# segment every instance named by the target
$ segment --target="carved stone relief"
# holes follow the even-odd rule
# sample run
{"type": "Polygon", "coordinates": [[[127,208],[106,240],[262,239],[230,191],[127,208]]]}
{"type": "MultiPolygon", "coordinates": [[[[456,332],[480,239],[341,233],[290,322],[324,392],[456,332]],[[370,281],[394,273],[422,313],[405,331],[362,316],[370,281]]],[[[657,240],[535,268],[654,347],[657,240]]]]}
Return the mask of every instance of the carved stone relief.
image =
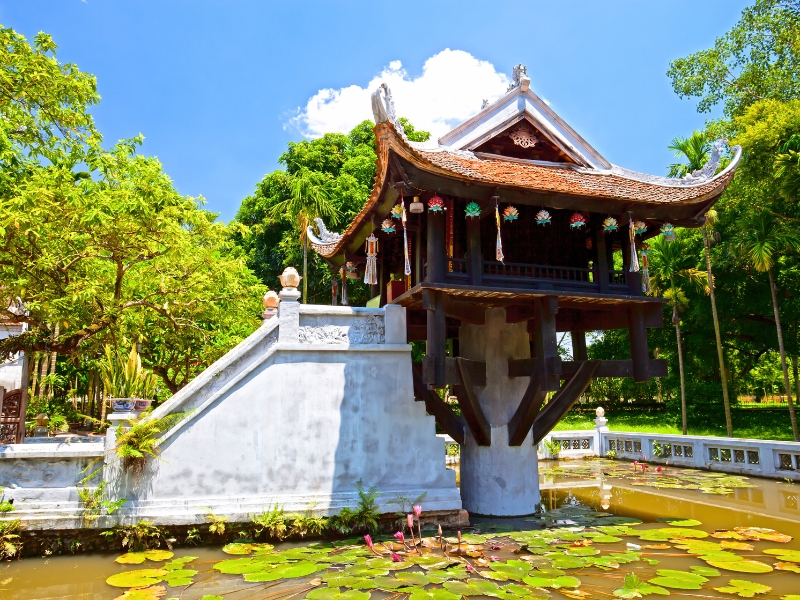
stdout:
{"type": "Polygon", "coordinates": [[[307,324],[299,328],[299,335],[300,343],[309,344],[385,344],[385,329],[383,317],[375,315],[364,317],[359,317],[350,325],[332,325],[317,317],[311,317],[304,320],[307,324]]]}

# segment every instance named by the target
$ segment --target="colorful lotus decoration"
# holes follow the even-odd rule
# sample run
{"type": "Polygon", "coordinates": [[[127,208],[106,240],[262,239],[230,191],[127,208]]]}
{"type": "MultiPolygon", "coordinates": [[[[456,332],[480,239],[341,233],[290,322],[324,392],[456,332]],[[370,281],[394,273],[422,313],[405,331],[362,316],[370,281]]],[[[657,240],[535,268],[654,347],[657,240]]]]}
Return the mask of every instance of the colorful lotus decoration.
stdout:
{"type": "Polygon", "coordinates": [[[393,233],[395,232],[395,228],[391,219],[386,218],[382,223],[381,226],[382,231],[386,233],[393,233]]]}
{"type": "Polygon", "coordinates": [[[444,202],[442,198],[435,194],[428,202],[428,209],[433,212],[440,212],[444,210],[444,202]]]}
{"type": "Polygon", "coordinates": [[[543,210],[538,211],[535,216],[537,224],[542,225],[551,224],[551,216],[547,210],[541,209],[543,210]]]}
{"type": "Polygon", "coordinates": [[[618,223],[616,219],[612,217],[608,217],[603,221],[603,225],[604,231],[608,232],[612,232],[618,230],[618,223]]]}
{"type": "Polygon", "coordinates": [[[519,211],[513,206],[509,205],[503,212],[503,217],[504,221],[513,221],[518,219],[519,215],[519,211]]]}
{"type": "Polygon", "coordinates": [[[466,217],[471,218],[476,218],[480,216],[481,210],[480,206],[475,202],[470,202],[466,207],[465,211],[466,217]]]}
{"type": "Polygon", "coordinates": [[[586,220],[585,216],[578,212],[576,212],[571,215],[570,220],[570,227],[574,229],[579,229],[586,225],[586,220]]]}

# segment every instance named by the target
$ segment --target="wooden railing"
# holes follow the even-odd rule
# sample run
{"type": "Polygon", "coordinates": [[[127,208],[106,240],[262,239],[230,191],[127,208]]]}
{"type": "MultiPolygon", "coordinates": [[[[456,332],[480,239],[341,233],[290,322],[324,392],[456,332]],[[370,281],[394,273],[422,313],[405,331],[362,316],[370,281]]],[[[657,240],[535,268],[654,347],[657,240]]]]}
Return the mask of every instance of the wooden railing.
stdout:
{"type": "Polygon", "coordinates": [[[505,279],[542,279],[568,281],[573,282],[592,283],[592,270],[587,268],[561,267],[544,265],[517,263],[503,263],[492,261],[484,261],[484,278],[501,277],[505,279]]]}

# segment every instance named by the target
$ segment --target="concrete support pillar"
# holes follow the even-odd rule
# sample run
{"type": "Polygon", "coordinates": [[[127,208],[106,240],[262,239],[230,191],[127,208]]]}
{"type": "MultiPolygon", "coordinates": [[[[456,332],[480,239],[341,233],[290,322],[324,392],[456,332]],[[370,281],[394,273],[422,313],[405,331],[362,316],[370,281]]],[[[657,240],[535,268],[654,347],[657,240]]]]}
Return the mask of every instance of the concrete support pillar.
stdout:
{"type": "Polygon", "coordinates": [[[540,507],[537,450],[533,445],[530,431],[521,446],[509,446],[507,425],[516,411],[528,384],[528,377],[508,378],[508,359],[530,358],[530,349],[525,322],[510,324],[506,323],[506,311],[502,308],[487,309],[485,325],[464,324],[460,329],[460,355],[464,358],[486,362],[487,385],[474,390],[491,429],[491,446],[478,446],[468,428],[461,451],[461,493],[463,506],[469,513],[499,516],[520,516],[534,513],[540,507]]]}

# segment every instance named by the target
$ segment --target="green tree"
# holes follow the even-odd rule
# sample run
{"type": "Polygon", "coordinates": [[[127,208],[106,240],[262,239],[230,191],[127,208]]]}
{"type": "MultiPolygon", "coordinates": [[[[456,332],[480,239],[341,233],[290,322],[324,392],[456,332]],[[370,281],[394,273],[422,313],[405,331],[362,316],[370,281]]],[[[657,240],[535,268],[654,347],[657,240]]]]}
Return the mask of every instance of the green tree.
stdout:
{"type": "Polygon", "coordinates": [[[681,178],[703,167],[709,158],[709,154],[710,146],[705,132],[699,131],[695,131],[688,138],[684,137],[678,137],[674,138],[668,147],[674,154],[678,158],[686,159],[686,162],[675,163],[670,165],[668,171],[668,177],[681,178]]]}
{"type": "Polygon", "coordinates": [[[789,378],[777,296],[777,291],[773,271],[777,254],[789,248],[796,248],[800,243],[800,239],[792,232],[788,231],[781,227],[777,219],[767,210],[763,210],[753,215],[742,218],[739,222],[739,229],[741,230],[740,247],[752,267],[759,272],[766,272],[768,276],[782,369],[784,386],[786,391],[793,434],[796,442],[800,440],[789,378]]]}
{"type": "Polygon", "coordinates": [[[715,105],[721,102],[728,117],[739,115],[750,105],[764,99],[786,100],[800,97],[800,79],[797,75],[800,70],[800,0],[756,0],[753,6],[744,9],[740,21],[728,32],[716,40],[713,48],[703,50],[671,62],[668,73],[674,90],[680,97],[699,97],[698,108],[699,112],[708,112],[715,105]]]}
{"type": "Polygon", "coordinates": [[[658,237],[651,245],[650,259],[651,287],[654,294],[666,296],[672,304],[672,321],[675,326],[680,380],[682,433],[686,436],[688,425],[687,418],[685,380],[683,350],[680,323],[680,312],[688,303],[684,288],[690,286],[703,288],[707,283],[707,274],[696,268],[696,260],[688,253],[680,239],[670,242],[658,237]]]}
{"type": "Polygon", "coordinates": [[[780,152],[775,159],[775,176],[778,182],[779,188],[782,195],[785,199],[792,201],[796,201],[800,200],[800,133],[794,133],[781,147],[780,152]]]}

